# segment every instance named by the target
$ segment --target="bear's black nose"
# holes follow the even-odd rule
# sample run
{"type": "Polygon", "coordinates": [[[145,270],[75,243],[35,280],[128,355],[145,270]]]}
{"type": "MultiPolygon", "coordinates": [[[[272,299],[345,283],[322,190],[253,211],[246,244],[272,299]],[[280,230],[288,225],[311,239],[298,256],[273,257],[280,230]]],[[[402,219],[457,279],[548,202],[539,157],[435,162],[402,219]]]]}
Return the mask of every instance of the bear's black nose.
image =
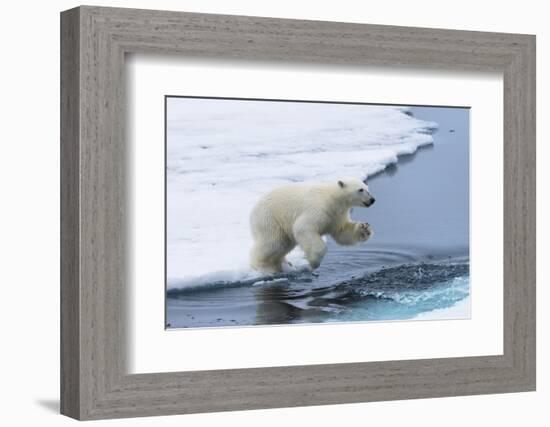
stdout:
{"type": "Polygon", "coordinates": [[[371,198],[371,204],[374,204],[375,200],[375,198],[371,198]]]}

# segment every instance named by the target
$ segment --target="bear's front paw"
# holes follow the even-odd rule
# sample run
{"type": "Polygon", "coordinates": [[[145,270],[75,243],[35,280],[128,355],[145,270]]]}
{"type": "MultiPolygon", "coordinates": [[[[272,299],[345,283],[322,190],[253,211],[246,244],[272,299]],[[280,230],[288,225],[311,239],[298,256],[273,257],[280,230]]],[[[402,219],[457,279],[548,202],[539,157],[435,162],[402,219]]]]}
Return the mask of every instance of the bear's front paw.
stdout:
{"type": "Polygon", "coordinates": [[[358,223],[357,232],[357,236],[358,234],[359,241],[365,241],[369,239],[372,235],[373,234],[372,229],[368,223],[358,223]]]}

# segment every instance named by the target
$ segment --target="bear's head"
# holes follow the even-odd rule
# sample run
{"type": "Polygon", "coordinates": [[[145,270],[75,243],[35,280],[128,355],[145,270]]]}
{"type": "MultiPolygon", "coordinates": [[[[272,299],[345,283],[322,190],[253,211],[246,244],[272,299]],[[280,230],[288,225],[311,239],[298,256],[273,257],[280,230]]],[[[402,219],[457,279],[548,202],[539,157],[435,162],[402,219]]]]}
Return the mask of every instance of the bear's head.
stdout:
{"type": "Polygon", "coordinates": [[[339,191],[343,192],[342,194],[349,206],[364,207],[369,207],[375,202],[375,198],[369,193],[368,185],[360,179],[353,177],[346,177],[338,180],[339,191]]]}

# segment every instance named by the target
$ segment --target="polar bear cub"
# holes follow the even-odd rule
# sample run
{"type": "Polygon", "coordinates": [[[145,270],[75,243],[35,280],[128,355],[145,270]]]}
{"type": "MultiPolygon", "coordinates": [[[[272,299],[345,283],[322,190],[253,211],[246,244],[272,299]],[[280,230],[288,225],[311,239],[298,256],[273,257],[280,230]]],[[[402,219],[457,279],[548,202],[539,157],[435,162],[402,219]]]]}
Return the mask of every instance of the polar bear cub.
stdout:
{"type": "Polygon", "coordinates": [[[361,180],[353,177],[347,177],[331,183],[291,184],[279,187],[260,198],[250,214],[250,225],[254,242],[251,254],[251,267],[269,274],[281,272],[285,257],[297,244],[301,247],[312,270],[319,267],[326,252],[326,245],[321,236],[330,235],[340,245],[351,245],[368,240],[372,233],[371,227],[366,223],[353,222],[350,217],[351,207],[370,207],[376,199],[369,193],[368,185],[361,180]]]}

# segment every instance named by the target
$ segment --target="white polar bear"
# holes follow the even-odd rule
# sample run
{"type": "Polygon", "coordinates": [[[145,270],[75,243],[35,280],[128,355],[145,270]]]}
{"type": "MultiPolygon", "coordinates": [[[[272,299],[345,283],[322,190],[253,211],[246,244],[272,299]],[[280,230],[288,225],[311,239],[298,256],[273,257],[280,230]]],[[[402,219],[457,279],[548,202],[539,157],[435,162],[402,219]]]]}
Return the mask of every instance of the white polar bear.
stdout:
{"type": "Polygon", "coordinates": [[[251,267],[269,274],[281,272],[285,257],[297,244],[301,247],[312,270],[318,268],[326,252],[326,243],[321,237],[328,234],[339,244],[350,245],[366,241],[373,233],[368,223],[351,222],[350,213],[351,207],[370,207],[376,199],[369,193],[368,186],[362,180],[350,177],[341,179],[333,183],[299,184],[286,185],[275,189],[261,198],[251,212],[250,223],[254,244],[251,254],[251,267]]]}

